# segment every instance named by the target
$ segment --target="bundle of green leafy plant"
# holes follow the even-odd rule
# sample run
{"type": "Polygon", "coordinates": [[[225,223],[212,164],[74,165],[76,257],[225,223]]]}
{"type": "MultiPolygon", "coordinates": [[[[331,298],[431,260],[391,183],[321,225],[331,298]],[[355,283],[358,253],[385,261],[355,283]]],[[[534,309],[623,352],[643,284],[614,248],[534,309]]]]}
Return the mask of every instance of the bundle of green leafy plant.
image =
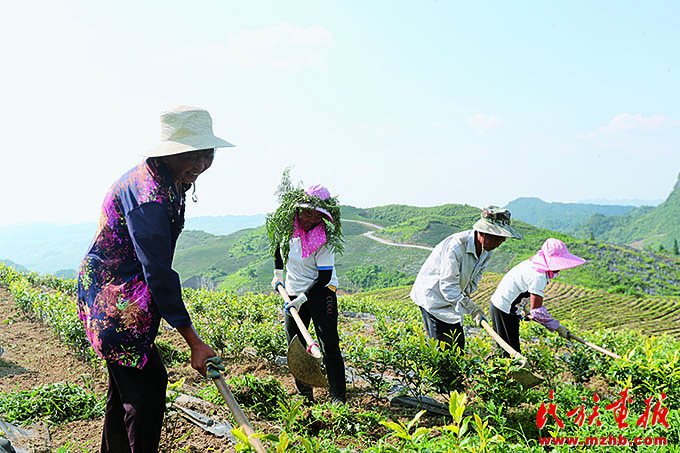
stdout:
{"type": "Polygon", "coordinates": [[[270,418],[276,418],[279,410],[279,402],[285,402],[288,396],[281,382],[272,377],[264,378],[259,378],[247,373],[247,375],[236,376],[228,380],[230,386],[232,386],[234,396],[237,401],[257,414],[270,418]]]}
{"type": "Polygon", "coordinates": [[[29,424],[39,421],[48,421],[54,423],[60,423],[83,419],[93,419],[104,415],[105,402],[104,398],[99,396],[94,393],[79,386],[65,382],[43,385],[30,390],[24,390],[12,393],[0,393],[0,412],[4,420],[15,423],[29,424]]]}
{"type": "MultiPolygon", "coordinates": [[[[227,382],[233,393],[234,397],[239,404],[259,415],[271,420],[276,419],[279,415],[281,407],[287,407],[289,398],[281,382],[272,377],[262,378],[258,378],[251,374],[233,377],[227,380],[227,382]]],[[[223,405],[224,401],[221,395],[214,386],[207,386],[201,393],[201,398],[219,405],[223,405]]]]}
{"type": "Polygon", "coordinates": [[[283,173],[277,192],[280,204],[276,211],[267,215],[266,220],[266,226],[269,242],[270,254],[274,256],[279,246],[284,263],[287,262],[290,246],[290,240],[293,236],[294,220],[299,208],[303,204],[312,208],[321,208],[329,211],[333,221],[324,217],[326,237],[326,245],[337,254],[342,254],[344,249],[341,219],[341,212],[337,197],[330,197],[324,200],[318,197],[309,195],[301,188],[294,186],[290,179],[290,171],[288,167],[283,173]]]}

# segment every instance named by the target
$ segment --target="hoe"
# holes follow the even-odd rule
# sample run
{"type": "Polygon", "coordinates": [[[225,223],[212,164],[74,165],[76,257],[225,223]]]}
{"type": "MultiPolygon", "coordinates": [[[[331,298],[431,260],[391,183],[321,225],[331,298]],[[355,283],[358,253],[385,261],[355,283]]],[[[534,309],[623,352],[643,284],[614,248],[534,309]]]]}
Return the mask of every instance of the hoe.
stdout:
{"type": "MultiPolygon", "coordinates": [[[[321,352],[319,346],[312,338],[295,308],[290,308],[290,313],[296,323],[298,328],[305,340],[307,348],[304,347],[297,335],[294,336],[288,347],[287,353],[288,367],[295,378],[307,385],[314,387],[328,387],[328,382],[321,370],[321,352]]],[[[278,285],[277,290],[287,303],[291,300],[282,285],[278,285]]]]}
{"type": "Polygon", "coordinates": [[[253,429],[225,381],[220,371],[212,361],[218,358],[212,358],[207,360],[208,376],[212,379],[239,426],[241,427],[248,438],[253,449],[258,453],[266,453],[265,449],[258,437],[252,437],[255,433],[253,429]]]}

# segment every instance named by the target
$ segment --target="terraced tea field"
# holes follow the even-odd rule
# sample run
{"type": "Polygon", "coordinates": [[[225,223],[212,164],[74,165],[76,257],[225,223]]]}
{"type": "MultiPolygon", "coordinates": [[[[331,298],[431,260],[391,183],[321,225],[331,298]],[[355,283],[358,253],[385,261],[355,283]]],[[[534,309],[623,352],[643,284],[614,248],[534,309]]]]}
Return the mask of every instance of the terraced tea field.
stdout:
{"type": "MultiPolygon", "coordinates": [[[[548,284],[545,296],[545,305],[554,318],[572,323],[569,327],[590,330],[602,327],[640,330],[647,335],[654,335],[665,333],[680,339],[680,297],[636,297],[605,292],[563,283],[557,280],[548,284]]],[[[501,279],[501,274],[485,273],[477,291],[472,296],[473,300],[488,312],[488,305],[490,298],[501,279]]],[[[399,300],[408,301],[411,286],[374,291],[361,294],[378,296],[384,300],[399,300]]]]}

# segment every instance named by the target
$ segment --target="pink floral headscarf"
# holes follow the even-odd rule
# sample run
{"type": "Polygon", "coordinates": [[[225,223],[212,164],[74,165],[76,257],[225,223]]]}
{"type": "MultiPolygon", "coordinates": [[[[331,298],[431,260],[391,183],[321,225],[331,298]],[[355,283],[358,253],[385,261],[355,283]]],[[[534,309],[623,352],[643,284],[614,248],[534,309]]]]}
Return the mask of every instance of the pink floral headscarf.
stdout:
{"type": "Polygon", "coordinates": [[[302,257],[305,258],[309,256],[326,243],[325,223],[322,221],[309,231],[305,231],[300,224],[298,214],[295,215],[294,224],[293,237],[295,238],[299,237],[301,241],[302,257]]]}
{"type": "MultiPolygon", "coordinates": [[[[322,221],[309,231],[305,231],[300,224],[299,219],[299,214],[295,214],[294,223],[293,238],[299,237],[301,239],[302,257],[305,258],[309,256],[326,243],[325,221],[322,221]]],[[[306,194],[320,198],[323,200],[330,198],[330,193],[327,188],[321,185],[312,185],[305,192],[306,194]]],[[[313,208],[329,218],[332,223],[332,217],[328,211],[320,207],[313,208]]],[[[311,206],[302,203],[299,207],[307,207],[311,208],[311,206]]]]}

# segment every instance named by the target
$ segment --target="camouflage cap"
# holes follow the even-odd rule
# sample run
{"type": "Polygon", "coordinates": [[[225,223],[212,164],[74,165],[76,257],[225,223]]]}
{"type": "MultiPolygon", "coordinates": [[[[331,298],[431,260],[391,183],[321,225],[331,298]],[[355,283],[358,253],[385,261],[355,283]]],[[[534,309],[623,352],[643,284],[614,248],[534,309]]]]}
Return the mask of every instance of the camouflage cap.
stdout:
{"type": "Polygon", "coordinates": [[[510,211],[504,208],[500,208],[495,206],[490,206],[485,208],[481,211],[480,218],[473,226],[473,229],[480,232],[505,237],[519,239],[523,239],[522,235],[510,226],[511,216],[510,211]]]}

